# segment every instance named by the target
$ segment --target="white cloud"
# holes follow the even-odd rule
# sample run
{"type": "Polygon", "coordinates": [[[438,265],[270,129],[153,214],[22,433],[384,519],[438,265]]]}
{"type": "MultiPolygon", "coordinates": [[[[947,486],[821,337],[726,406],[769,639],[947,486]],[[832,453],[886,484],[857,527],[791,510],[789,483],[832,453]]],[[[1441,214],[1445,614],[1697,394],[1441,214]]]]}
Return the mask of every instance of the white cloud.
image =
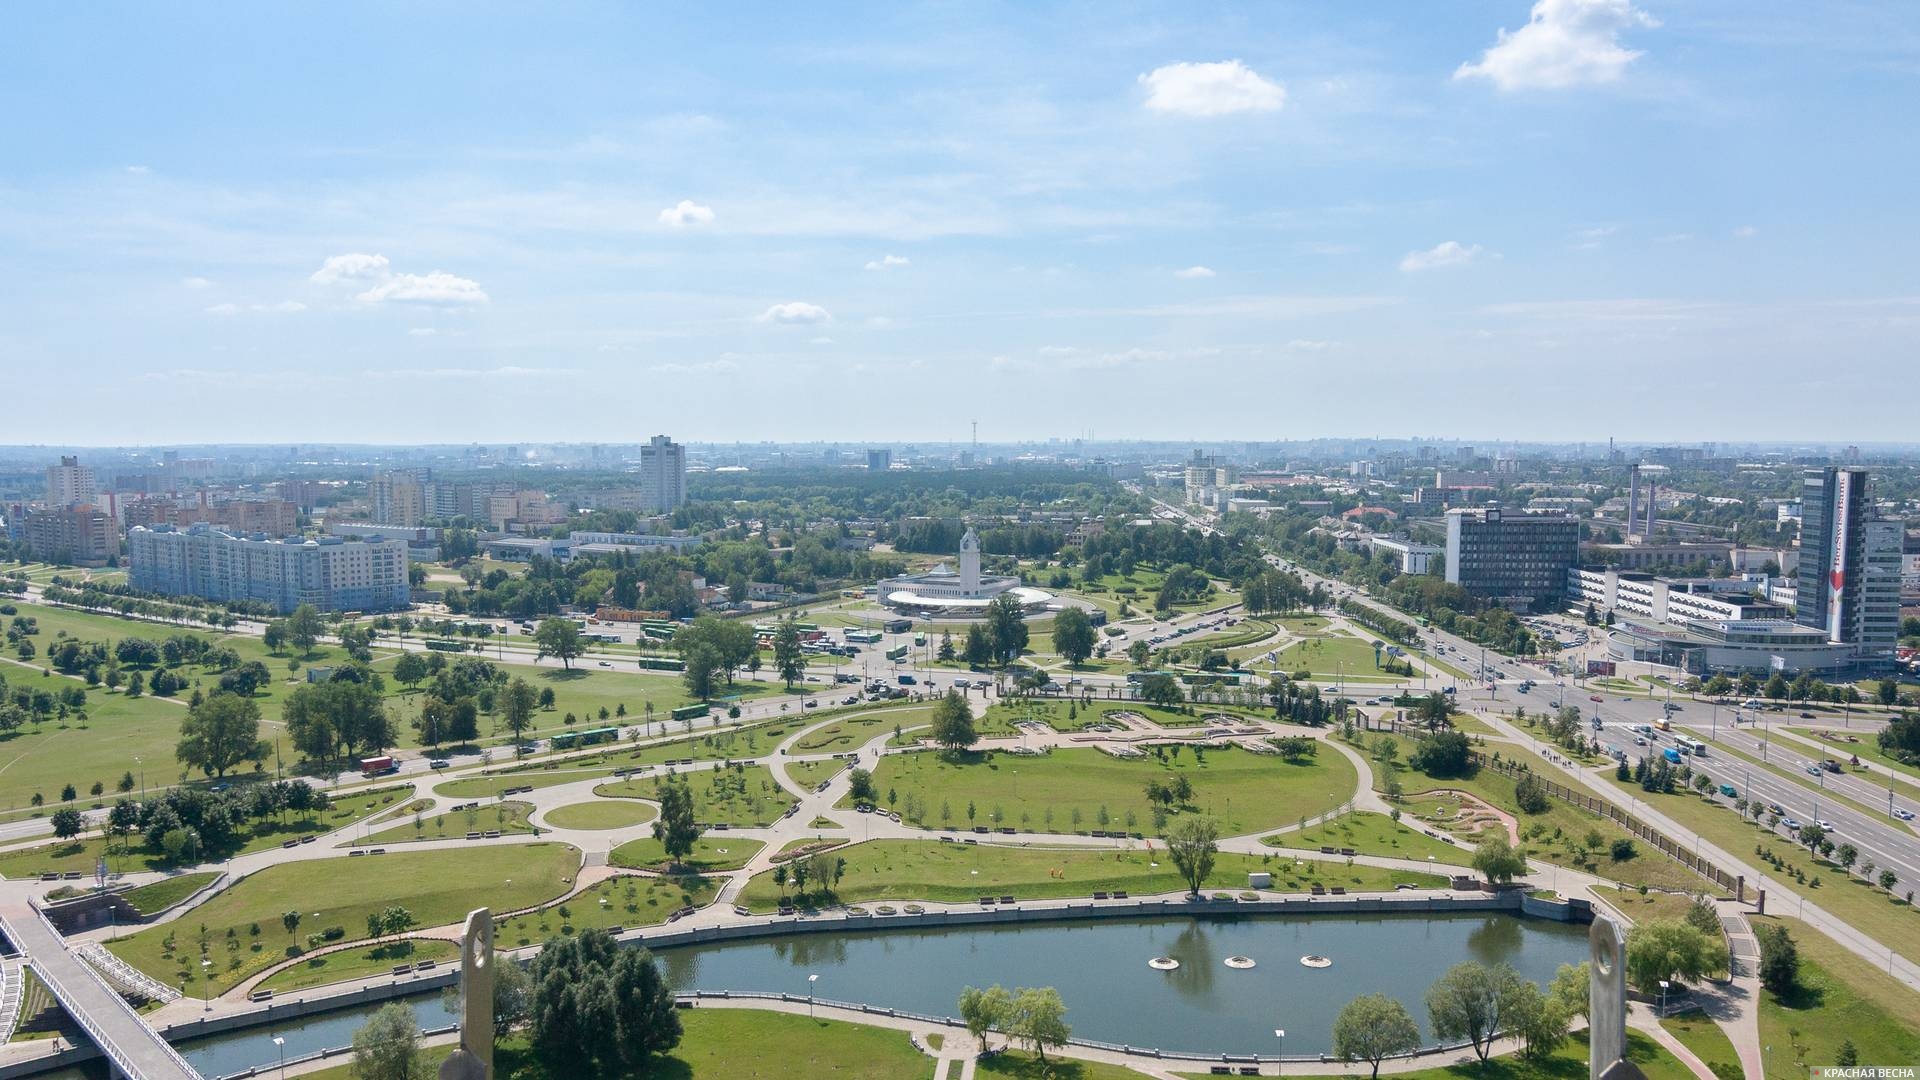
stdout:
{"type": "Polygon", "coordinates": [[[1181,279],[1188,280],[1212,278],[1216,276],[1216,272],[1210,268],[1202,265],[1196,265],[1174,271],[1174,277],[1181,279]]]}
{"type": "Polygon", "coordinates": [[[328,285],[346,281],[369,279],[383,279],[390,274],[390,262],[385,256],[376,254],[351,253],[328,257],[322,267],[311,275],[309,280],[316,284],[328,285]]]}
{"type": "Polygon", "coordinates": [[[910,260],[906,257],[897,256],[890,254],[886,254],[881,259],[868,261],[865,265],[865,269],[869,271],[886,270],[910,265],[910,260]]]}
{"type": "Polygon", "coordinates": [[[1745,224],[1732,229],[1732,235],[1738,239],[1748,239],[1754,237],[1758,231],[1755,226],[1749,224],[1745,224]]]}
{"type": "Polygon", "coordinates": [[[410,336],[421,337],[429,337],[437,335],[438,331],[436,328],[428,327],[419,327],[415,328],[410,328],[407,332],[410,336]]]}
{"type": "Polygon", "coordinates": [[[1433,269],[1467,265],[1483,255],[1485,250],[1479,245],[1463,245],[1456,241],[1449,240],[1441,243],[1430,249],[1408,253],[1399,263],[1399,269],[1404,272],[1418,272],[1433,269]]]}
{"type": "Polygon", "coordinates": [[[1628,65],[1644,53],[1624,47],[1618,39],[1622,31],[1638,27],[1651,28],[1661,25],[1653,16],[1634,7],[1629,0],[1540,0],[1532,6],[1529,22],[1517,31],[1499,30],[1496,44],[1486,50],[1478,63],[1463,63],[1454,73],[1454,79],[1487,78],[1503,91],[1530,89],[1555,89],[1611,82],[1619,78],[1628,65]]]}
{"type": "Polygon", "coordinates": [[[149,166],[136,164],[125,167],[125,171],[130,174],[137,175],[148,175],[152,172],[149,166]]]}
{"type": "Polygon", "coordinates": [[[881,329],[889,328],[896,325],[895,320],[887,316],[870,316],[865,320],[865,324],[870,327],[881,329]]]}
{"type": "Polygon", "coordinates": [[[1286,92],[1281,84],[1267,79],[1236,59],[1219,62],[1182,62],[1162,66],[1138,77],[1139,83],[1148,89],[1145,108],[1155,112],[1204,117],[1252,111],[1264,112],[1280,110],[1285,104],[1286,92]]]}
{"type": "Polygon", "coordinates": [[[203,290],[211,287],[213,283],[210,279],[198,276],[190,276],[182,279],[180,283],[183,287],[194,290],[203,290]]]}
{"type": "Polygon", "coordinates": [[[711,207],[683,199],[674,206],[660,211],[658,215],[659,224],[677,228],[710,225],[715,219],[715,214],[711,207]]]}
{"type": "Polygon", "coordinates": [[[235,314],[242,310],[239,305],[230,302],[207,306],[204,310],[207,314],[221,315],[228,315],[235,314]]]}
{"type": "Polygon", "coordinates": [[[444,306],[456,306],[486,304],[491,300],[477,282],[442,271],[436,270],[423,275],[405,273],[393,275],[357,295],[356,299],[365,303],[397,302],[444,306]]]}
{"type": "Polygon", "coordinates": [[[1336,347],[1339,343],[1334,341],[1306,339],[1294,339],[1287,343],[1286,348],[1292,351],[1313,352],[1321,352],[1336,347]]]}
{"type": "Polygon", "coordinates": [[[835,339],[827,336],[820,336],[809,339],[808,343],[817,346],[823,346],[835,344],[835,339]]]}
{"type": "Polygon", "coordinates": [[[492,368],[460,368],[452,367],[421,369],[402,368],[363,372],[360,377],[388,379],[461,379],[528,378],[577,373],[575,369],[565,368],[541,368],[511,365],[492,368]]]}
{"type": "Polygon", "coordinates": [[[756,319],[761,322],[801,325],[823,324],[831,321],[831,314],[824,308],[810,303],[795,301],[772,305],[756,319]]]}

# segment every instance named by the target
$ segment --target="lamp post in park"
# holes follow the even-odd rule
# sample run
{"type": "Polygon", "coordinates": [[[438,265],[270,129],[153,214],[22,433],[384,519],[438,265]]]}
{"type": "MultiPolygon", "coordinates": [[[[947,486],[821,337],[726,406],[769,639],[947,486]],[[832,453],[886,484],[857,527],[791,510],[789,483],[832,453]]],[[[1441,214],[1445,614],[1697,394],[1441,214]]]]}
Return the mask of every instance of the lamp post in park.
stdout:
{"type": "Polygon", "coordinates": [[[808,975],[809,993],[809,1014],[810,1020],[814,1018],[814,1006],[815,996],[814,985],[820,976],[817,973],[808,975]]]}
{"type": "Polygon", "coordinates": [[[1280,1051],[1277,1060],[1278,1075],[1284,1075],[1284,1046],[1285,1030],[1280,1028],[1275,1028],[1274,1033],[1279,1042],[1280,1051]]]}

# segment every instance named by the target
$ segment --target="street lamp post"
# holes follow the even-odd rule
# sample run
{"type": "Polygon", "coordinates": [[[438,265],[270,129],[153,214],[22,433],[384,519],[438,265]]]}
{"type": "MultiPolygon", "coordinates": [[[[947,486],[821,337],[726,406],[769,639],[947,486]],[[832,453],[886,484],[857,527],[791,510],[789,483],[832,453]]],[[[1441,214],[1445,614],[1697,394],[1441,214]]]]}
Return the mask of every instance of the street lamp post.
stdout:
{"type": "Polygon", "coordinates": [[[815,998],[814,985],[820,976],[817,973],[808,975],[809,993],[809,1015],[810,1019],[814,1019],[814,1004],[815,998]]]}
{"type": "Polygon", "coordinates": [[[284,1038],[276,1035],[272,1040],[276,1048],[279,1060],[279,1069],[281,1080],[284,1080],[285,1075],[284,1038]]]}
{"type": "Polygon", "coordinates": [[[1664,1019],[1665,1009],[1665,998],[1670,985],[1668,980],[1659,980],[1660,994],[1659,1016],[1664,1019]]]}
{"type": "Polygon", "coordinates": [[[203,1012],[211,1012],[210,993],[211,969],[214,963],[209,959],[203,958],[200,963],[202,969],[203,991],[203,1012]]]}
{"type": "Polygon", "coordinates": [[[1278,1075],[1284,1075],[1284,1045],[1285,1029],[1275,1028],[1274,1033],[1279,1042],[1280,1051],[1277,1060],[1278,1075]]]}

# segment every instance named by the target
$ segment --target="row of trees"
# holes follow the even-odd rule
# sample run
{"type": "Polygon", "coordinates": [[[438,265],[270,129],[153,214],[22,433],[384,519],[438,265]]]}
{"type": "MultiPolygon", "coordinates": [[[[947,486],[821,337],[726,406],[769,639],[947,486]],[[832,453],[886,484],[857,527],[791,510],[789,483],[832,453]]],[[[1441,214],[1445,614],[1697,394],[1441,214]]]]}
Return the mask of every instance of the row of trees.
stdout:
{"type": "MultiPolygon", "coordinates": [[[[1504,1033],[1520,1038],[1520,1059],[1532,1063],[1543,1061],[1564,1043],[1573,1019],[1588,1015],[1590,973],[1586,964],[1561,966],[1551,984],[1543,989],[1504,964],[1489,965],[1467,960],[1450,968],[1426,990],[1424,1000],[1433,1029],[1439,1038],[1466,1040],[1484,1064],[1497,1037],[1504,1033]]],[[[1377,1078],[1380,1064],[1388,1058],[1410,1054],[1421,1047],[1420,1030],[1404,1005],[1383,993],[1372,993],[1351,1000],[1341,1011],[1334,1024],[1334,1055],[1345,1062],[1365,1062],[1377,1078]]]]}

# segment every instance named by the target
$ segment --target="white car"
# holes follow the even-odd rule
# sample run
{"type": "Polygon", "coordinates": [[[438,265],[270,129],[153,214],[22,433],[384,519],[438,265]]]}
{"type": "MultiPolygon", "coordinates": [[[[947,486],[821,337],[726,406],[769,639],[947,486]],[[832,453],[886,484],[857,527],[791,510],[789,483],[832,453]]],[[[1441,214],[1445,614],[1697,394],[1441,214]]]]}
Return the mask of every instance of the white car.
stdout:
{"type": "Polygon", "coordinates": [[[1893,816],[1898,819],[1904,821],[1911,821],[1916,817],[1912,811],[1901,808],[1895,808],[1892,812],[1893,816]]]}
{"type": "Polygon", "coordinates": [[[1832,832],[1836,831],[1836,827],[1832,822],[1822,819],[1815,822],[1824,832],[1832,832]]]}

